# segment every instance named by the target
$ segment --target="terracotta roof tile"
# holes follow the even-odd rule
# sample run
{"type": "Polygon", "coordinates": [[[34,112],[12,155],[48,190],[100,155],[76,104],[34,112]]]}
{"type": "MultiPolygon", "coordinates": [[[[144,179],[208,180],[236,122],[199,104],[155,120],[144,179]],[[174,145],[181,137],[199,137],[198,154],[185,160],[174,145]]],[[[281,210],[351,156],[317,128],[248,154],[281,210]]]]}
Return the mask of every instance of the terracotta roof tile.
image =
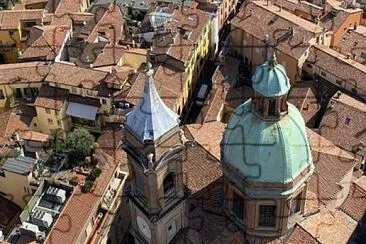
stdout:
{"type": "Polygon", "coordinates": [[[349,55],[349,57],[364,65],[366,65],[366,33],[363,33],[357,30],[349,29],[346,34],[343,35],[342,38],[334,49],[344,55],[349,55]]]}
{"type": "Polygon", "coordinates": [[[320,212],[304,219],[299,225],[314,237],[321,243],[346,243],[349,239],[354,231],[357,225],[357,223],[342,211],[332,211],[325,209],[320,212]]]}
{"type": "Polygon", "coordinates": [[[36,112],[34,107],[29,106],[25,105],[22,105],[15,108],[15,112],[14,110],[10,115],[6,128],[5,133],[5,137],[10,138],[14,132],[23,133],[28,131],[31,124],[32,119],[36,116],[36,112]]]}
{"type": "MultiPolygon", "coordinates": [[[[184,72],[180,72],[174,69],[167,66],[160,66],[154,68],[154,80],[155,86],[160,96],[168,107],[174,110],[177,100],[180,96],[184,86],[187,81],[188,74],[184,72]]],[[[137,104],[142,96],[145,80],[145,76],[143,73],[139,73],[136,80],[127,96],[126,100],[134,104],[137,104]]]]}
{"type": "Polygon", "coordinates": [[[52,4],[51,7],[52,11],[54,8],[54,17],[52,21],[51,20],[51,25],[59,26],[63,25],[67,26],[71,26],[72,21],[70,15],[71,13],[75,13],[80,12],[80,1],[70,0],[59,0],[59,2],[55,1],[56,4],[52,4]],[[56,8],[54,7],[57,6],[56,8]]]}
{"type": "Polygon", "coordinates": [[[49,69],[47,62],[28,62],[24,63],[4,64],[0,65],[0,84],[4,84],[25,83],[36,83],[43,82],[48,73],[49,69]]]}
{"type": "Polygon", "coordinates": [[[203,11],[196,9],[187,8],[185,7],[182,12],[180,9],[175,9],[172,15],[172,20],[166,25],[166,29],[172,30],[167,34],[160,35],[156,35],[153,40],[153,53],[158,54],[166,54],[172,57],[177,60],[184,62],[188,61],[191,56],[196,44],[198,43],[199,39],[208,23],[210,18],[209,14],[203,11]],[[190,33],[188,38],[185,38],[182,29],[190,33]]]}
{"type": "Polygon", "coordinates": [[[345,150],[361,155],[365,155],[366,151],[366,135],[365,131],[366,111],[366,105],[343,93],[338,93],[331,99],[328,108],[323,117],[319,127],[320,129],[320,134],[324,137],[345,150]]]}
{"type": "Polygon", "coordinates": [[[288,102],[291,103],[297,107],[300,111],[304,119],[307,126],[312,127],[314,126],[316,120],[316,116],[318,112],[320,109],[320,104],[317,100],[315,91],[315,87],[310,83],[297,83],[295,86],[291,87],[289,94],[288,102]]]}
{"type": "Polygon", "coordinates": [[[310,179],[308,186],[308,190],[316,194],[319,201],[325,204],[327,204],[335,200],[341,189],[340,183],[346,174],[353,170],[354,167],[358,161],[354,156],[349,154],[323,138],[314,134],[317,134],[309,129],[307,129],[310,146],[312,150],[312,157],[315,167],[314,173],[310,179]]]}
{"type": "Polygon", "coordinates": [[[308,14],[314,17],[321,16],[323,13],[324,12],[324,8],[313,4],[309,2],[305,1],[291,0],[278,0],[274,2],[274,5],[280,6],[293,12],[298,11],[300,11],[308,14]]]}
{"type": "Polygon", "coordinates": [[[10,10],[0,11],[0,29],[3,30],[14,29],[12,30],[18,29],[20,22],[21,21],[42,20],[44,10],[42,9],[36,10],[10,10]]]}
{"type": "Polygon", "coordinates": [[[55,83],[78,87],[82,86],[89,89],[95,89],[102,81],[108,73],[96,70],[91,69],[87,69],[64,63],[54,63],[49,73],[46,78],[47,81],[55,83]]]}
{"type": "Polygon", "coordinates": [[[191,147],[188,147],[183,156],[183,173],[184,183],[192,193],[198,192],[217,180],[222,176],[221,166],[218,160],[207,151],[200,145],[196,144],[191,147]]]}
{"type": "Polygon", "coordinates": [[[355,86],[364,91],[366,91],[366,82],[364,82],[364,78],[366,74],[366,66],[359,63],[358,62],[348,58],[332,49],[319,45],[313,45],[310,49],[308,60],[306,61],[330,73],[338,78],[338,79],[343,80],[355,86]]]}
{"type": "Polygon", "coordinates": [[[110,42],[113,43],[117,43],[124,35],[123,31],[124,25],[124,18],[123,14],[118,6],[111,3],[108,8],[105,12],[103,16],[100,20],[94,27],[87,39],[87,42],[94,42],[97,37],[103,33],[102,36],[103,36],[107,37],[110,42]]]}
{"type": "Polygon", "coordinates": [[[218,121],[213,121],[215,122],[210,122],[202,124],[194,124],[186,125],[187,128],[195,141],[199,143],[202,146],[218,160],[221,160],[221,154],[220,143],[226,126],[227,125],[223,123],[218,121]]]}
{"type": "Polygon", "coordinates": [[[301,226],[297,225],[296,225],[293,231],[289,237],[285,242],[287,244],[296,244],[300,243],[309,244],[319,244],[321,243],[303,228],[301,226]]]}
{"type": "Polygon", "coordinates": [[[65,89],[57,88],[44,85],[45,86],[42,86],[40,90],[36,100],[34,103],[35,106],[56,110],[58,111],[61,110],[69,94],[69,91],[65,89]]]}
{"type": "Polygon", "coordinates": [[[81,235],[85,232],[86,222],[99,203],[102,196],[117,166],[116,161],[102,150],[97,150],[97,156],[98,162],[102,162],[102,172],[95,182],[95,189],[90,193],[83,193],[80,186],[77,186],[73,193],[70,197],[59,217],[50,231],[45,241],[46,244],[54,244],[73,243],[81,235]]]}
{"type": "Polygon", "coordinates": [[[21,139],[25,140],[36,141],[43,142],[47,142],[51,137],[49,135],[33,131],[28,131],[26,132],[21,134],[20,137],[21,139]]]}
{"type": "Polygon", "coordinates": [[[366,191],[360,188],[357,184],[353,183],[350,188],[349,194],[347,198],[340,207],[341,210],[353,218],[354,220],[359,221],[365,216],[366,206],[366,191]]]}
{"type": "Polygon", "coordinates": [[[240,29],[263,41],[265,33],[269,35],[269,41],[270,45],[276,44],[276,48],[288,55],[297,59],[303,55],[310,45],[308,43],[310,39],[323,32],[322,28],[319,26],[301,18],[285,10],[279,11],[279,7],[273,5],[267,6],[266,1],[252,1],[247,3],[233,19],[232,22],[233,27],[240,29]],[[285,40],[277,42],[274,38],[278,39],[282,38],[285,40]],[[288,34],[290,31],[290,26],[292,29],[292,36],[288,34]]]}
{"type": "Polygon", "coordinates": [[[17,58],[23,60],[31,60],[38,59],[42,60],[53,61],[60,51],[62,46],[68,30],[64,27],[48,26],[45,27],[36,27],[32,28],[30,35],[32,35],[35,29],[37,29],[35,35],[39,35],[38,30],[39,28],[44,32],[37,39],[33,41],[31,45],[17,58]]]}

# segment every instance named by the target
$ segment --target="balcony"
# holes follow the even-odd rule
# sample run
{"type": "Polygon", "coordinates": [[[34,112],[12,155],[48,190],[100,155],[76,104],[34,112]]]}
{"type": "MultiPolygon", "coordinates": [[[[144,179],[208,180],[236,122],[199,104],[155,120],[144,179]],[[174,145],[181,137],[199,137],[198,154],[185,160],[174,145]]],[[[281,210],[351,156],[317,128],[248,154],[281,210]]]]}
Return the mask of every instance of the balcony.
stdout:
{"type": "Polygon", "coordinates": [[[102,199],[101,204],[101,208],[107,211],[112,207],[113,207],[116,201],[117,197],[121,192],[127,175],[122,172],[116,172],[114,177],[110,182],[106,192],[105,193],[102,199]]]}

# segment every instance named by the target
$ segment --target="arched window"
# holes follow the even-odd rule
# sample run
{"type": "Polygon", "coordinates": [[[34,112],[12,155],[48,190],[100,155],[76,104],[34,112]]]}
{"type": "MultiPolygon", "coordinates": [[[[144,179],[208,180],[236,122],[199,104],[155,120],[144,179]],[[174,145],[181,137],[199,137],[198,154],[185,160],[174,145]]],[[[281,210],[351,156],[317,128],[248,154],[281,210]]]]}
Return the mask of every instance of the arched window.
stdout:
{"type": "Polygon", "coordinates": [[[175,181],[173,173],[169,173],[165,178],[163,182],[164,194],[165,199],[168,200],[172,198],[176,193],[175,188],[175,181]]]}

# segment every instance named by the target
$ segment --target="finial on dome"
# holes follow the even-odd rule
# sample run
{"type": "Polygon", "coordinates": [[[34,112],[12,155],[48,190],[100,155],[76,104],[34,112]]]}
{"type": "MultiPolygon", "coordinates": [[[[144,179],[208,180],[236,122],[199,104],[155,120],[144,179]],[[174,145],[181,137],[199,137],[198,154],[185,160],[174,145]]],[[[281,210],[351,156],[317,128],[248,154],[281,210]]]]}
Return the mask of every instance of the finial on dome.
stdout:
{"type": "Polygon", "coordinates": [[[153,69],[152,68],[152,64],[149,62],[148,61],[145,65],[145,71],[144,69],[145,75],[150,76],[154,73],[153,69]]]}
{"type": "Polygon", "coordinates": [[[268,62],[271,66],[275,66],[277,63],[276,51],[273,51],[273,52],[268,61],[268,62]]]}

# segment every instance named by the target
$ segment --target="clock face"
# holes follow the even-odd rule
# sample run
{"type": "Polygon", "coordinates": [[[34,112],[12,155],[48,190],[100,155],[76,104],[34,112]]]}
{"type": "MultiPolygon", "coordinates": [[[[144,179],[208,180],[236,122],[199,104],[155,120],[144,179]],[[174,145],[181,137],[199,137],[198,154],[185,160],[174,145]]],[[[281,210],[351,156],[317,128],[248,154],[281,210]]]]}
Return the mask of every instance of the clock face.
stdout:
{"type": "Polygon", "coordinates": [[[148,225],[145,221],[145,220],[138,216],[137,217],[137,224],[140,232],[148,239],[152,238],[151,237],[151,231],[148,225]]]}

